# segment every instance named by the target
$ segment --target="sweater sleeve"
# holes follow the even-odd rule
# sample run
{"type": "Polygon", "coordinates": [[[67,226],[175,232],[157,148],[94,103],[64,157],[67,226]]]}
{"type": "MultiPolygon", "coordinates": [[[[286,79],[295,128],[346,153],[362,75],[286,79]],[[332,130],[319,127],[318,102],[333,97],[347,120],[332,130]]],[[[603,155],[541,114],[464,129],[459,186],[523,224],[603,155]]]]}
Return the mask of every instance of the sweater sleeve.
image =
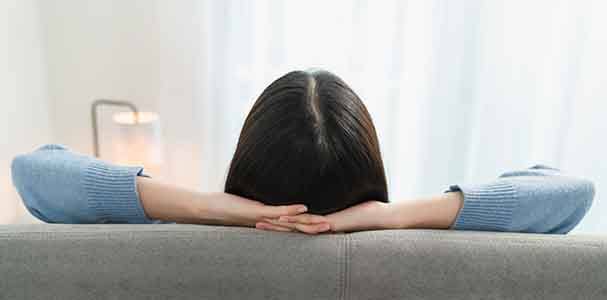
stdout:
{"type": "Polygon", "coordinates": [[[76,154],[59,145],[46,145],[31,153],[18,156],[13,160],[11,167],[13,182],[23,201],[28,211],[41,220],[50,223],[156,223],[146,216],[139,200],[136,184],[136,177],[142,175],[142,168],[115,165],[87,156],[76,154]]]}
{"type": "Polygon", "coordinates": [[[579,223],[591,206],[595,192],[593,183],[587,180],[562,174],[559,170],[541,165],[537,165],[528,169],[505,173],[496,180],[487,184],[459,185],[452,185],[448,191],[461,191],[464,197],[464,204],[451,228],[458,230],[476,230],[545,233],[567,233],[579,223]]]}

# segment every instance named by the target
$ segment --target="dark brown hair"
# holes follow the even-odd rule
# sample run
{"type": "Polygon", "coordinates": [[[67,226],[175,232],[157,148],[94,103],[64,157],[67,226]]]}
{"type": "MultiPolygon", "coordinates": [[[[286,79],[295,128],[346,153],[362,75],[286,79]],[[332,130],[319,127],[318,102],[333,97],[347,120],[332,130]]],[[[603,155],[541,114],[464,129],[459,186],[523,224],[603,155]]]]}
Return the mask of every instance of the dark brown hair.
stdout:
{"type": "Polygon", "coordinates": [[[372,120],[364,104],[345,82],[335,75],[326,71],[294,71],[283,76],[270,84],[256,101],[246,119],[230,167],[225,186],[225,192],[256,200],[266,204],[277,205],[301,203],[306,204],[310,213],[321,214],[331,213],[368,200],[388,202],[387,184],[377,136],[372,120]]]}

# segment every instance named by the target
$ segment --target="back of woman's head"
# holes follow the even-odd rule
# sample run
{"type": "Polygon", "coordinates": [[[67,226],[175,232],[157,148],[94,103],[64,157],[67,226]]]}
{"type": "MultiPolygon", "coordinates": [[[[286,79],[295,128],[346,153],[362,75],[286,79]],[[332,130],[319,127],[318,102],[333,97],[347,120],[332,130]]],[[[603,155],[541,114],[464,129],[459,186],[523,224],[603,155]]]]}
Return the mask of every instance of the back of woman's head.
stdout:
{"type": "Polygon", "coordinates": [[[370,116],[361,100],[340,78],[326,71],[294,71],[283,76],[268,86],[257,100],[246,119],[230,167],[225,186],[225,192],[257,200],[266,204],[279,205],[300,203],[307,204],[309,213],[328,214],[368,200],[388,202],[387,185],[376,132],[370,116]]]}

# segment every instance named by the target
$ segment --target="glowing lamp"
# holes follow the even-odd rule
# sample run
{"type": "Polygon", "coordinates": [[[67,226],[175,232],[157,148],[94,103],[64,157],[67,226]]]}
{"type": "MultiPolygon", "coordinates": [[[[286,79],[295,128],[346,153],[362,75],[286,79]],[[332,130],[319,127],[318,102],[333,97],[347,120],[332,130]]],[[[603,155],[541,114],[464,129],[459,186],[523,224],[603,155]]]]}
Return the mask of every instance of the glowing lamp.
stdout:
{"type": "Polygon", "coordinates": [[[158,114],[153,112],[140,112],[135,105],[127,101],[109,100],[102,99],[94,102],[92,106],[93,137],[94,151],[95,156],[99,158],[99,138],[97,121],[98,117],[98,107],[105,105],[127,107],[130,111],[114,113],[112,120],[118,129],[116,136],[112,138],[111,149],[111,161],[123,165],[130,165],[143,166],[146,170],[146,174],[158,174],[162,163],[163,157],[161,142],[161,134],[158,114]]]}

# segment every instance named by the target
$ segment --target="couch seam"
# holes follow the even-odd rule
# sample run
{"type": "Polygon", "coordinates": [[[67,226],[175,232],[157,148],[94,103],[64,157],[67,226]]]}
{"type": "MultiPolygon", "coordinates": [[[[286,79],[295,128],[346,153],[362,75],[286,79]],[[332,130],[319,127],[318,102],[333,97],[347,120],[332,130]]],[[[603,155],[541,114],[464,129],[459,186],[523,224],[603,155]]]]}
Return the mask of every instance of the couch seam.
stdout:
{"type": "Polygon", "coordinates": [[[339,280],[339,292],[338,299],[340,300],[344,300],[344,294],[345,296],[344,287],[344,282],[345,272],[344,274],[345,266],[345,245],[346,235],[342,235],[342,238],[340,244],[339,242],[340,247],[339,252],[340,252],[339,267],[339,271],[340,275],[339,280]]]}
{"type": "Polygon", "coordinates": [[[349,299],[351,280],[351,235],[347,233],[345,241],[345,248],[346,246],[345,253],[345,268],[346,268],[345,272],[346,278],[345,277],[344,300],[345,300],[349,299]]]}

